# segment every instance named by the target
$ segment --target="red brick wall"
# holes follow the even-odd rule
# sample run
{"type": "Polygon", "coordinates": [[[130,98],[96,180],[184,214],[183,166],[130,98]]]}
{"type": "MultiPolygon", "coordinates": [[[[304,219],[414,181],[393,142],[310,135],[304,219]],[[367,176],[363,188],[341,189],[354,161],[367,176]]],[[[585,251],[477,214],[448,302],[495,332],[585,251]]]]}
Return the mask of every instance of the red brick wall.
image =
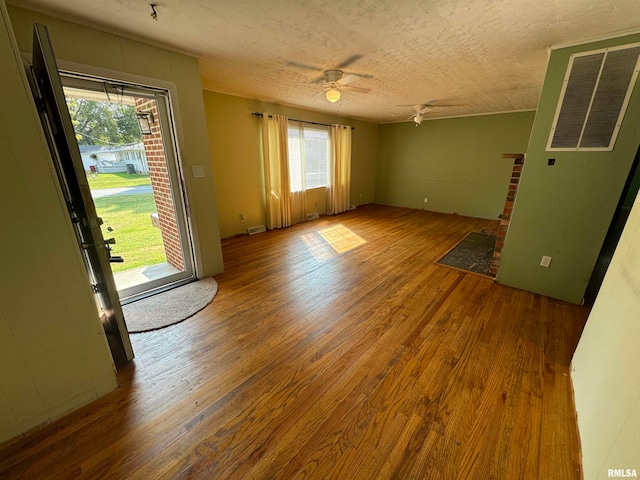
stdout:
{"type": "Polygon", "coordinates": [[[143,135],[144,148],[149,167],[149,173],[158,214],[167,262],[179,270],[184,270],[184,263],[177,223],[165,153],[158,117],[156,99],[136,98],[136,108],[138,112],[149,112],[153,113],[154,120],[151,126],[152,134],[143,135]]]}
{"type": "Polygon", "coordinates": [[[498,231],[497,236],[492,263],[488,274],[494,277],[496,276],[500,265],[502,251],[504,246],[504,242],[507,232],[517,193],[522,170],[524,163],[526,157],[522,154],[503,154],[502,158],[514,158],[514,163],[509,188],[501,221],[498,231]]]}

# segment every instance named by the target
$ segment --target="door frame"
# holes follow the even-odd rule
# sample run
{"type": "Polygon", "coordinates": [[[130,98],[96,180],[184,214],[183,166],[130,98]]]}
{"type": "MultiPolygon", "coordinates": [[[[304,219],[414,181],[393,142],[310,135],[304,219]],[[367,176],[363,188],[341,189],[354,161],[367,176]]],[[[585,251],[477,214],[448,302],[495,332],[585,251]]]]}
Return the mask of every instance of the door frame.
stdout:
{"type": "MultiPolygon", "coordinates": [[[[598,255],[583,297],[583,303],[590,307],[593,306],[603,284],[605,275],[609,268],[614,254],[618,247],[619,242],[626,226],[630,210],[626,214],[621,228],[618,228],[623,215],[624,206],[625,200],[629,194],[634,181],[640,173],[640,144],[639,144],[632,164],[628,173],[615,210],[613,216],[611,217],[608,229],[599,251],[598,255]],[[615,245],[610,254],[611,243],[615,245]]],[[[640,196],[640,192],[636,191],[635,197],[640,196]]]]}

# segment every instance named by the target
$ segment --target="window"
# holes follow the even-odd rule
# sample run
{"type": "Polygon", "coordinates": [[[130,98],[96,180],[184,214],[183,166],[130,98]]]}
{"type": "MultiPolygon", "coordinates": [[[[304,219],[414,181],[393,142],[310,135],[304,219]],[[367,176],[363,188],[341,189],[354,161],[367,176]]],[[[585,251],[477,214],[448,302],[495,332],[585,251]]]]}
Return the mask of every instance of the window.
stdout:
{"type": "Polygon", "coordinates": [[[321,187],[327,187],[329,183],[328,176],[329,138],[328,128],[321,126],[304,126],[298,122],[289,122],[288,134],[289,164],[292,191],[299,191],[303,189],[301,183],[302,174],[300,170],[304,168],[305,189],[311,189],[321,187]]]}
{"type": "Polygon", "coordinates": [[[640,44],[618,47],[572,55],[570,60],[546,150],[574,150],[609,151],[613,149],[619,128],[625,113],[626,107],[638,74],[638,60],[640,53],[640,44]]]}

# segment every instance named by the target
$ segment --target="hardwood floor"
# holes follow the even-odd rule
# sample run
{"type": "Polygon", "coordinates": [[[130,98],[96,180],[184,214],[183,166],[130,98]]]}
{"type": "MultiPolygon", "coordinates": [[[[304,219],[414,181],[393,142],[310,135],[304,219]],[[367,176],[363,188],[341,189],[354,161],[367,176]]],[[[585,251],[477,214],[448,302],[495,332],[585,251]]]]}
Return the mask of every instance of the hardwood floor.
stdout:
{"type": "Polygon", "coordinates": [[[152,479],[162,478],[251,479],[581,479],[580,457],[568,367],[588,312],[585,308],[495,284],[491,280],[433,264],[469,232],[495,227],[497,222],[398,208],[370,206],[278,231],[228,240],[223,247],[226,272],[216,277],[220,289],[213,303],[189,320],[164,330],[131,336],[137,359],[118,374],[120,389],[0,451],[0,478],[83,478],[152,479]],[[341,254],[327,245],[330,240],[341,254]]]}

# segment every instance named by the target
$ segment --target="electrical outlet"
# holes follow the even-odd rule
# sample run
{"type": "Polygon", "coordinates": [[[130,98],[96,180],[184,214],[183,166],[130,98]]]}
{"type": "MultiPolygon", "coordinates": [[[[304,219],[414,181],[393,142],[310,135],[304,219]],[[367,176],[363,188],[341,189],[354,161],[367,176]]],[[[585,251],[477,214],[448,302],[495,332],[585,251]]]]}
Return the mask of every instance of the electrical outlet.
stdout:
{"type": "Polygon", "coordinates": [[[425,204],[428,203],[428,198],[426,197],[425,196],[424,201],[425,204]]]}
{"type": "Polygon", "coordinates": [[[243,214],[239,214],[239,218],[242,223],[244,223],[246,219],[245,215],[243,214]]]}
{"type": "Polygon", "coordinates": [[[540,263],[540,266],[547,268],[549,267],[552,259],[552,257],[548,256],[543,256],[540,263]]]}
{"type": "Polygon", "coordinates": [[[192,174],[193,178],[202,178],[205,176],[204,172],[204,168],[203,166],[193,165],[192,168],[192,174]]]}

